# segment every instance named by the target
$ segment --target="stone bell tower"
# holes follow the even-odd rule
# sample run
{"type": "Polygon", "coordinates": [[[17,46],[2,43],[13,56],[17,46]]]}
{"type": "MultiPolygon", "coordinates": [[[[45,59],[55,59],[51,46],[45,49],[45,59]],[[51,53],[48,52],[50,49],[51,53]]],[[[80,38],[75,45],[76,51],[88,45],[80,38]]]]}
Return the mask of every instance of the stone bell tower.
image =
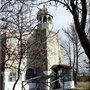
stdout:
{"type": "Polygon", "coordinates": [[[44,4],[43,7],[43,8],[38,11],[37,17],[38,23],[38,27],[36,27],[40,30],[42,30],[47,29],[52,30],[52,21],[53,17],[51,13],[49,12],[45,6],[44,4]]]}
{"type": "Polygon", "coordinates": [[[29,47],[28,54],[28,65],[27,65],[28,67],[26,68],[33,68],[37,74],[41,74],[45,71],[48,71],[46,72],[50,71],[50,68],[54,65],[59,65],[61,63],[62,59],[61,55],[61,51],[58,38],[58,33],[53,31],[52,30],[52,25],[53,27],[52,22],[53,17],[52,15],[48,10],[44,4],[43,7],[43,8],[39,10],[37,14],[37,18],[38,22],[37,29],[35,30],[34,31],[30,38],[28,40],[28,44],[30,48],[29,47]]]}
{"type": "MultiPolygon", "coordinates": [[[[38,22],[37,29],[33,31],[33,32],[29,39],[28,40],[28,45],[27,45],[29,48],[27,52],[27,64],[26,79],[29,79],[36,76],[50,75],[52,72],[51,67],[54,65],[59,65],[62,61],[61,51],[58,38],[58,33],[53,31],[52,30],[52,25],[53,27],[52,22],[53,17],[52,15],[48,10],[45,5],[42,6],[44,7],[40,9],[37,14],[37,18],[38,22]]],[[[44,85],[41,83],[39,85],[39,90],[50,90],[50,87],[48,87],[45,85],[44,85]],[[42,87],[44,88],[41,88],[42,87]]],[[[44,79],[44,83],[50,82],[47,84],[50,86],[50,83],[51,79],[47,79],[49,80],[45,80],[44,79]]],[[[43,81],[41,81],[42,83],[43,81]]]]}

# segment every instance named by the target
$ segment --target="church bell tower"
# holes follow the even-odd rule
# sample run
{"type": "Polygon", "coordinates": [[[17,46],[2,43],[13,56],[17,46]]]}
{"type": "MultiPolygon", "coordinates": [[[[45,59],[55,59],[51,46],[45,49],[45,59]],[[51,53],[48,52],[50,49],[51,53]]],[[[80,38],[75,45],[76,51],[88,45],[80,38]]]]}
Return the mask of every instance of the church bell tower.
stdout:
{"type": "Polygon", "coordinates": [[[44,4],[43,7],[43,8],[38,11],[37,17],[38,23],[38,27],[36,27],[40,30],[47,29],[52,30],[52,21],[53,17],[51,13],[50,14],[50,10],[49,12],[44,4]]]}
{"type": "MultiPolygon", "coordinates": [[[[59,65],[60,64],[62,60],[61,53],[60,45],[59,44],[58,33],[52,30],[52,25],[53,27],[52,22],[53,17],[52,14],[51,15],[50,11],[48,11],[45,5],[42,6],[44,7],[40,9],[37,14],[37,19],[38,23],[36,31],[35,29],[32,34],[28,40],[28,45],[30,46],[27,46],[31,48],[28,49],[27,66],[27,79],[31,78],[29,74],[28,76],[29,70],[31,75],[32,74],[31,76],[33,76],[33,78],[35,73],[35,76],[50,75],[52,72],[51,67],[55,65],[59,65]],[[32,71],[34,70],[34,72],[32,71]],[[33,75],[32,73],[33,72],[33,75]]],[[[39,85],[42,87],[43,86],[43,88],[43,89],[41,89],[39,90],[45,90],[47,89],[44,89],[45,88],[47,88],[47,87],[42,85],[43,84],[39,85]]],[[[46,80],[46,82],[49,81],[50,83],[50,79],[48,80],[46,80]]],[[[49,86],[48,89],[47,90],[50,90],[49,88],[50,88],[49,86]]]]}
{"type": "Polygon", "coordinates": [[[53,27],[52,22],[53,17],[52,14],[50,12],[50,10],[49,12],[44,4],[43,7],[44,8],[42,8],[38,11],[37,16],[38,23],[37,28],[30,37],[28,41],[28,42],[30,46],[29,50],[28,51],[28,64],[29,62],[28,68],[32,67],[33,68],[37,68],[41,70],[42,68],[42,72],[45,71],[50,70],[50,69],[53,65],[57,65],[61,63],[62,59],[61,57],[61,53],[59,44],[58,33],[54,31],[52,31],[52,25],[53,27]]]}

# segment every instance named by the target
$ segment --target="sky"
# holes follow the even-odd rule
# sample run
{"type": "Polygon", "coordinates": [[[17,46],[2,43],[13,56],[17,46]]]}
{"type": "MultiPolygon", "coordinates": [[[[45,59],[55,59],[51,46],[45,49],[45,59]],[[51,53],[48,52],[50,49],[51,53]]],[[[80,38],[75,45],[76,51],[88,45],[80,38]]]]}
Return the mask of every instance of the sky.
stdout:
{"type": "Polygon", "coordinates": [[[71,24],[73,20],[72,21],[72,16],[69,11],[64,8],[63,7],[59,5],[59,7],[52,7],[54,8],[51,7],[50,9],[53,14],[53,22],[54,28],[56,31],[60,29],[61,28],[66,28],[71,24]]]}

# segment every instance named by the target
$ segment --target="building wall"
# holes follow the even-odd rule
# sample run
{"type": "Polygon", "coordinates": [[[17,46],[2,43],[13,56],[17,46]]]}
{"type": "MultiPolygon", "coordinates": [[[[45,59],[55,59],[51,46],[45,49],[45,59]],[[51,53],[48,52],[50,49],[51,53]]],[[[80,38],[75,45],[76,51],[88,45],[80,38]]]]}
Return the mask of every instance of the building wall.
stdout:
{"type": "MultiPolygon", "coordinates": [[[[5,89],[3,90],[12,90],[13,86],[15,82],[15,80],[10,81],[10,73],[12,72],[16,72],[16,77],[13,78],[17,79],[17,73],[14,69],[13,71],[11,70],[5,70],[4,77],[5,75],[5,81],[4,79],[5,85],[5,89]]],[[[21,73],[20,78],[15,88],[15,90],[22,90],[22,81],[25,80],[25,74],[24,73],[26,72],[22,72],[22,75],[21,73]]]]}
{"type": "Polygon", "coordinates": [[[20,68],[20,69],[24,70],[22,69],[26,70],[27,55],[26,53],[27,49],[27,48],[26,44],[27,46],[27,39],[29,36],[27,33],[28,32],[24,32],[22,35],[22,50],[23,54],[21,56],[20,54],[20,50],[21,46],[20,48],[20,42],[19,37],[20,39],[20,33],[19,32],[15,32],[14,35],[9,33],[7,33],[7,37],[11,37],[9,38],[7,38],[6,42],[6,46],[7,50],[5,60],[7,60],[7,63],[6,61],[5,66],[13,69],[17,69],[18,67],[18,65],[20,61],[20,57],[22,56],[22,60],[20,68]],[[23,34],[27,34],[26,36],[23,34]]]}
{"type": "MultiPolygon", "coordinates": [[[[19,41],[17,38],[19,38],[20,37],[19,32],[11,33],[7,32],[6,34],[1,36],[0,39],[0,90],[12,90],[13,84],[14,86],[15,81],[11,82],[8,80],[10,72],[15,71],[17,72],[17,70],[20,60],[20,53],[19,55],[20,48],[18,40],[19,41]],[[6,36],[6,38],[2,38],[5,36],[6,36]],[[13,37],[18,37],[16,38],[13,37]],[[2,65],[1,63],[2,61],[2,65]]],[[[22,70],[24,70],[23,74],[24,73],[25,73],[26,68],[27,64],[26,66],[27,59],[26,52],[23,56],[20,68],[22,70]]],[[[25,81],[25,75],[21,74],[23,75],[22,78],[23,79],[20,79],[16,86],[16,89],[14,90],[21,90],[22,85],[21,84],[24,79],[25,81]]],[[[22,47],[26,49],[27,39],[29,36],[30,35],[25,35],[27,36],[21,36],[23,37],[22,40],[23,38],[23,43],[25,43],[25,46],[22,47]]],[[[25,34],[27,34],[26,32],[25,34]]]]}
{"type": "MultiPolygon", "coordinates": [[[[47,74],[45,75],[50,75],[52,73],[51,68],[53,65],[59,65],[62,61],[61,51],[58,38],[58,33],[55,32],[48,29],[44,29],[42,30],[35,30],[32,35],[28,40],[28,44],[30,47],[28,50],[27,57],[28,55],[27,62],[28,66],[27,68],[29,71],[29,67],[30,68],[34,69],[35,72],[33,73],[34,72],[30,73],[34,76],[32,77],[36,76],[41,75],[47,74]]],[[[48,88],[48,90],[51,88],[46,85],[44,85],[41,83],[41,87],[43,86],[43,90],[46,88],[48,88]]],[[[46,81],[50,82],[50,78],[46,80],[43,82],[48,82],[46,81]]],[[[46,83],[49,85],[50,85],[50,83],[46,83]]],[[[30,72],[26,72],[28,73],[30,72]]]]}
{"type": "Polygon", "coordinates": [[[49,30],[43,29],[45,30],[36,30],[31,37],[30,37],[28,41],[28,45],[30,45],[30,48],[28,50],[28,59],[27,63],[29,64],[28,67],[28,68],[32,67],[30,68],[35,68],[40,67],[44,69],[42,70],[50,70],[51,67],[56,64],[57,66],[60,62],[61,64],[62,59],[61,61],[61,53],[59,44],[58,35],[56,32],[49,30]]]}
{"type": "MultiPolygon", "coordinates": [[[[36,70],[37,73],[35,74],[40,75],[42,75],[42,72],[45,71],[49,70],[52,66],[53,65],[61,63],[61,56],[59,55],[60,49],[58,39],[58,34],[52,31],[46,30],[47,29],[43,30],[35,30],[32,34],[25,38],[26,47],[28,52],[27,51],[27,55],[25,54],[26,57],[22,59],[21,68],[22,69],[32,68],[36,70]],[[27,39],[28,37],[28,41],[27,39]]],[[[9,51],[8,52],[10,53],[6,53],[5,61],[6,60],[7,60],[9,55],[11,55],[9,59],[5,65],[6,67],[10,67],[9,71],[8,72],[6,68],[5,71],[5,75],[4,73],[5,78],[4,80],[5,86],[5,90],[12,90],[12,87],[15,81],[14,82],[10,82],[8,81],[9,73],[14,70],[16,70],[20,59],[18,58],[20,58],[19,54],[19,50],[18,47],[19,47],[18,43],[18,39],[14,38],[8,34],[6,35],[10,37],[11,37],[6,40],[6,45],[9,51]],[[13,51],[13,55],[12,53],[13,51]]],[[[21,84],[22,80],[19,80],[19,81],[16,87],[16,90],[18,90],[18,88],[20,88],[19,90],[21,89],[21,84]]],[[[14,33],[14,35],[19,35],[18,33],[14,33]]],[[[24,74],[23,80],[25,80],[25,76],[24,74]]],[[[49,74],[48,71],[47,74],[49,74]]]]}
{"type": "Polygon", "coordinates": [[[27,60],[28,66],[29,69],[30,67],[33,68],[38,68],[39,66],[39,68],[43,66],[45,68],[47,67],[44,65],[47,65],[43,63],[46,62],[46,56],[47,58],[46,53],[46,42],[45,38],[42,37],[45,37],[45,33],[47,32],[44,32],[36,30],[36,32],[35,30],[33,34],[28,40],[28,45],[29,47],[27,55],[28,53],[27,57],[28,55],[28,62],[27,60]]]}
{"type": "Polygon", "coordinates": [[[50,69],[53,65],[59,65],[62,61],[60,47],[58,37],[58,33],[55,33],[57,32],[47,30],[47,61],[48,65],[47,66],[49,71],[50,69]]]}

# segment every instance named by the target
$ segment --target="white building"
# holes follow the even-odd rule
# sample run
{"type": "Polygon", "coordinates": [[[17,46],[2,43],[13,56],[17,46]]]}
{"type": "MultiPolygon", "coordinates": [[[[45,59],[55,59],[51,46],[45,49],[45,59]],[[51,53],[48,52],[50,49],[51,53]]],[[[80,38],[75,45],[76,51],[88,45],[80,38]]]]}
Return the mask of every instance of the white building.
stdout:
{"type": "MultiPolygon", "coordinates": [[[[4,67],[5,67],[3,75],[4,81],[4,89],[2,90],[12,90],[14,84],[18,77],[18,67],[20,60],[20,53],[19,42],[16,38],[12,38],[15,36],[12,37],[7,31],[6,36],[6,37],[10,37],[11,38],[6,38],[6,45],[5,52],[2,54],[5,54],[4,60],[5,58],[4,62],[5,61],[4,67]]],[[[27,59],[25,54],[24,56],[23,54],[23,56],[20,67],[20,78],[17,84],[16,85],[15,90],[22,90],[22,81],[25,80],[25,73],[26,69],[25,66],[26,66],[27,59]],[[25,70],[23,69],[25,68],[25,70]]],[[[18,32],[16,32],[16,35],[18,35],[18,32]]]]}
{"type": "MultiPolygon", "coordinates": [[[[15,88],[15,90],[23,90],[21,89],[25,88],[25,90],[35,90],[37,86],[37,82],[35,80],[27,80],[33,78],[38,78],[39,76],[46,75],[51,75],[52,72],[51,67],[54,65],[58,65],[62,63],[62,58],[61,51],[58,38],[58,33],[53,31],[52,30],[52,21],[53,17],[52,15],[47,9],[44,4],[42,9],[39,10],[37,16],[38,24],[37,29],[33,31],[33,33],[27,36],[23,35],[23,39],[24,39],[22,46],[23,44],[22,52],[24,49],[25,53],[22,59],[20,68],[21,70],[20,74],[20,78],[15,88]],[[29,81],[29,85],[27,82],[29,81]]],[[[3,53],[5,54],[5,58],[4,58],[6,62],[4,66],[6,67],[4,71],[4,90],[12,90],[13,86],[15,82],[18,77],[18,75],[17,71],[20,60],[20,55],[23,55],[21,54],[20,53],[20,41],[16,38],[14,37],[20,37],[20,33],[18,31],[16,32],[8,33],[7,31],[6,36],[9,37],[13,37],[11,38],[6,39],[6,45],[7,49],[4,51],[8,53],[3,53]]],[[[47,88],[49,90],[50,90],[50,87],[47,86],[50,85],[51,79],[39,80],[41,81],[39,86],[39,90],[45,90],[47,88]],[[43,85],[41,82],[47,83],[48,85],[43,85]]],[[[26,32],[22,34],[26,34],[28,32],[26,32]]]]}
{"type": "Polygon", "coordinates": [[[28,40],[28,45],[32,45],[31,46],[28,50],[28,59],[27,61],[29,65],[28,64],[28,68],[35,68],[39,67],[37,68],[41,67],[39,68],[43,67],[43,70],[47,70],[46,71],[50,70],[50,68],[54,65],[56,65],[61,64],[62,60],[61,51],[59,43],[59,39],[58,34],[57,32],[52,31],[52,21],[53,17],[52,14],[50,14],[46,7],[45,8],[45,4],[42,9],[39,10],[37,16],[38,24],[37,28],[33,33],[28,40]],[[34,61],[36,62],[33,62],[34,61]]]}
{"type": "MultiPolygon", "coordinates": [[[[0,66],[1,64],[0,69],[1,69],[0,72],[1,70],[0,75],[0,81],[3,81],[0,83],[1,87],[1,90],[12,90],[13,86],[15,82],[18,77],[18,68],[20,60],[20,55],[21,57],[20,52],[20,42],[17,38],[21,37],[20,36],[19,34],[20,34],[18,31],[16,32],[9,32],[3,33],[1,34],[0,43],[0,66]]],[[[22,33],[23,42],[22,45],[22,49],[23,53],[22,57],[23,56],[21,60],[20,71],[20,78],[15,88],[15,90],[22,90],[22,81],[26,80],[25,79],[25,75],[27,64],[26,65],[27,59],[26,50],[27,38],[31,36],[29,34],[27,37],[24,35],[30,33],[27,31],[24,33],[22,33]]]]}
{"type": "MultiPolygon", "coordinates": [[[[52,22],[53,17],[51,13],[49,12],[45,6],[44,4],[43,7],[43,8],[38,11],[37,16],[38,23],[37,28],[33,33],[28,40],[28,45],[30,45],[30,48],[28,49],[28,53],[27,57],[28,55],[27,63],[28,65],[26,75],[27,79],[34,78],[36,75],[36,77],[44,75],[50,75],[52,72],[51,67],[54,65],[58,65],[62,63],[62,60],[61,49],[60,49],[58,33],[51,30],[53,29],[52,22]],[[29,75],[32,74],[32,77],[29,75]]],[[[38,88],[40,89],[38,90],[46,90],[46,87],[49,90],[50,90],[50,84],[51,80],[49,79],[45,80],[42,80],[38,82],[43,82],[44,84],[41,83],[40,83],[38,88]],[[46,84],[46,83],[49,85],[43,85],[46,84]],[[48,82],[50,83],[47,83],[47,82],[48,82]]],[[[35,90],[35,84],[32,88],[34,89],[32,90],[35,90]]],[[[36,81],[31,81],[34,82],[36,81]]],[[[33,89],[29,89],[31,90],[33,89]]]]}

